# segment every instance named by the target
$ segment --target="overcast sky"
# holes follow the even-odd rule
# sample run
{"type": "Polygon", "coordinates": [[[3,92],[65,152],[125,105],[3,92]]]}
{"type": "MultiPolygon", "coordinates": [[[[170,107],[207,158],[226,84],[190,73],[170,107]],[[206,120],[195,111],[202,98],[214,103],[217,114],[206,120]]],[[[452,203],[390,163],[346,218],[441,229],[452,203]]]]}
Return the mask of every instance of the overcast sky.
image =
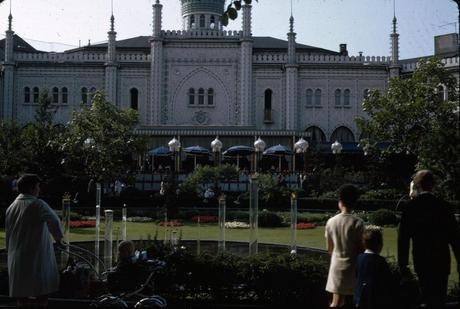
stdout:
{"type": "MultiPolygon", "coordinates": [[[[337,51],[340,43],[347,43],[350,55],[357,55],[360,50],[366,55],[383,56],[389,55],[391,24],[393,13],[393,0],[293,0],[294,7],[295,27],[298,42],[337,51]]],[[[63,50],[62,43],[77,47],[80,39],[85,46],[90,38],[92,43],[106,41],[109,23],[111,0],[12,0],[13,29],[17,34],[26,39],[35,47],[46,50],[63,50]],[[40,43],[45,42],[55,42],[60,44],[40,43]]],[[[396,0],[396,13],[398,20],[398,31],[400,35],[400,58],[409,58],[433,54],[433,36],[457,31],[458,13],[456,4],[450,0],[396,0]]],[[[152,11],[151,7],[153,0],[113,0],[116,23],[117,39],[122,39],[151,34],[152,11]]],[[[253,4],[253,35],[258,36],[272,36],[277,38],[286,39],[290,9],[290,0],[261,0],[253,4]]],[[[180,0],[162,0],[163,7],[163,29],[178,30],[182,27],[180,8],[180,0]]],[[[0,30],[2,39],[7,25],[7,17],[9,13],[9,0],[0,5],[0,30]]],[[[234,30],[240,30],[241,20],[232,21],[228,28],[234,30]]]]}

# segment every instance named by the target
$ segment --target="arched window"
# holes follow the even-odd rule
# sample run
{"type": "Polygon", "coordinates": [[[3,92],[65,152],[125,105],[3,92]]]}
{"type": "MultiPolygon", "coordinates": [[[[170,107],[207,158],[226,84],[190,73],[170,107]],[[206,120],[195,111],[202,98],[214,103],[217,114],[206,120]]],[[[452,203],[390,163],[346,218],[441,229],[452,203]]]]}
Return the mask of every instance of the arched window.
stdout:
{"type": "Polygon", "coordinates": [[[55,86],[52,90],[52,103],[56,103],[55,104],[59,103],[59,89],[56,87],[55,86]]]}
{"type": "Polygon", "coordinates": [[[38,103],[39,101],[39,89],[38,87],[34,87],[33,90],[33,103],[38,103]]]}
{"type": "Polygon", "coordinates": [[[340,106],[341,104],[341,91],[340,89],[336,89],[335,92],[335,104],[336,106],[340,106]]]}
{"type": "Polygon", "coordinates": [[[88,91],[86,87],[83,87],[81,90],[81,99],[82,103],[87,104],[88,102],[88,91]]]}
{"type": "Polygon", "coordinates": [[[138,110],[138,89],[134,88],[133,88],[131,89],[130,90],[130,107],[135,110],[138,110]]]}
{"type": "Polygon", "coordinates": [[[349,106],[350,104],[350,91],[349,89],[345,89],[344,92],[344,106],[349,106]]]}
{"type": "Polygon", "coordinates": [[[448,94],[447,87],[444,85],[442,84],[438,86],[437,91],[438,96],[440,101],[447,101],[448,99],[448,94]]]}
{"type": "Polygon", "coordinates": [[[307,89],[306,92],[306,104],[307,106],[311,106],[313,103],[313,90],[311,89],[307,89]]]}
{"type": "Polygon", "coordinates": [[[208,91],[207,96],[208,94],[208,105],[214,105],[214,92],[213,88],[209,88],[208,91]]]}
{"type": "Polygon", "coordinates": [[[68,89],[65,87],[64,86],[61,90],[62,94],[61,92],[62,96],[62,102],[63,104],[67,104],[68,102],[68,89]]]}
{"type": "Polygon", "coordinates": [[[316,106],[320,106],[321,104],[321,95],[322,97],[321,89],[316,89],[315,92],[315,104],[316,106]]]}
{"type": "Polygon", "coordinates": [[[198,91],[198,104],[200,105],[204,105],[205,96],[205,92],[203,88],[200,88],[198,91]]]}
{"type": "Polygon", "coordinates": [[[215,16],[212,15],[210,19],[210,29],[215,29],[215,16]]]}
{"type": "Polygon", "coordinates": [[[354,135],[351,130],[343,126],[339,127],[332,133],[331,138],[331,142],[337,141],[342,142],[355,142],[355,140],[354,135]]]}
{"type": "Polygon", "coordinates": [[[310,139],[312,142],[316,142],[316,143],[320,142],[324,142],[326,141],[326,137],[324,133],[320,128],[315,126],[310,126],[312,127],[307,128],[306,132],[309,133],[310,139]]]}
{"type": "Polygon", "coordinates": [[[29,87],[25,87],[24,90],[24,103],[30,103],[30,97],[31,99],[30,95],[31,97],[30,89],[29,87]]]}
{"type": "Polygon", "coordinates": [[[271,89],[267,89],[265,92],[264,99],[264,121],[267,122],[271,122],[272,120],[272,95],[273,93],[271,89]]]}
{"type": "Polygon", "coordinates": [[[200,28],[205,28],[205,15],[200,15],[200,22],[199,20],[200,24],[200,28]]]}
{"type": "Polygon", "coordinates": [[[191,88],[189,90],[188,96],[189,94],[189,105],[194,105],[195,103],[195,89],[191,88]]]}
{"type": "Polygon", "coordinates": [[[191,15],[190,20],[190,28],[193,29],[195,28],[195,16],[193,15],[191,15]]]}

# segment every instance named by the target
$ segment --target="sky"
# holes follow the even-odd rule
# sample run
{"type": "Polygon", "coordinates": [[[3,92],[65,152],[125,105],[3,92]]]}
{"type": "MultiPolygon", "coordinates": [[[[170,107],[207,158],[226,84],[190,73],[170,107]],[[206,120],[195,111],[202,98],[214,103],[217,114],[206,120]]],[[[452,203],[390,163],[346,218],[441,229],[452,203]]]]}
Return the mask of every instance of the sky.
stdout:
{"type": "MultiPolygon", "coordinates": [[[[393,0],[292,0],[297,42],[309,45],[338,51],[340,43],[347,43],[350,55],[356,55],[360,52],[372,56],[390,56],[390,33],[392,28],[393,8],[393,0]]],[[[89,39],[93,43],[106,41],[111,11],[111,0],[7,0],[0,5],[0,39],[3,38],[7,25],[10,3],[12,1],[13,30],[38,49],[60,51],[87,44],[89,39]]],[[[434,53],[434,36],[458,31],[458,7],[452,0],[396,0],[395,6],[400,38],[400,59],[430,55],[434,53]]],[[[154,0],[113,0],[117,36],[117,40],[151,34],[152,12],[151,6],[154,0]]],[[[260,0],[253,3],[253,36],[270,36],[286,40],[289,27],[289,19],[291,8],[289,0],[260,0]]],[[[161,0],[163,6],[163,28],[167,30],[180,30],[182,26],[180,0],[161,0]]],[[[229,30],[240,30],[241,20],[230,21],[229,30]]]]}

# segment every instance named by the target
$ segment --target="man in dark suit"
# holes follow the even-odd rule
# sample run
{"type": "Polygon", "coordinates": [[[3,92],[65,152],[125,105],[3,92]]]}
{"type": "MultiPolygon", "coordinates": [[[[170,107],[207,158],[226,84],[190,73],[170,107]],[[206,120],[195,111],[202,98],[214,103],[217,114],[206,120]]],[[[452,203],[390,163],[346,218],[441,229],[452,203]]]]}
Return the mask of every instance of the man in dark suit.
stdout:
{"type": "Polygon", "coordinates": [[[427,170],[421,170],[416,173],[413,179],[417,194],[407,205],[403,212],[399,228],[398,241],[398,265],[404,270],[408,264],[410,240],[412,239],[412,252],[415,271],[418,275],[422,296],[422,301],[430,308],[443,308],[446,300],[448,278],[450,271],[450,257],[449,244],[452,248],[459,268],[457,270],[460,274],[460,230],[450,205],[433,194],[434,180],[432,172],[427,170]]]}

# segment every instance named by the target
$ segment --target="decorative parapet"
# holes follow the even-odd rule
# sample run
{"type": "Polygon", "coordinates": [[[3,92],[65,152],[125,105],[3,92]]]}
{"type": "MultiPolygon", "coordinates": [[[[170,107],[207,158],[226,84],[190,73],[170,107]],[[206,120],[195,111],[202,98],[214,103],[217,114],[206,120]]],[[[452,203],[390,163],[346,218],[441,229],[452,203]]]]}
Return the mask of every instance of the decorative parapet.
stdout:
{"type": "MultiPolygon", "coordinates": [[[[445,58],[441,59],[441,61],[445,66],[445,68],[456,68],[458,69],[460,65],[460,57],[448,57],[450,58],[445,58]]],[[[402,72],[405,73],[409,73],[415,71],[415,70],[418,66],[419,61],[418,60],[413,62],[403,64],[402,67],[402,72]]]]}
{"type": "Polygon", "coordinates": [[[223,31],[213,30],[202,29],[198,30],[193,30],[189,31],[185,30],[172,30],[162,31],[163,38],[168,39],[183,39],[202,38],[206,39],[207,38],[228,38],[239,39],[242,35],[242,31],[223,31]]]}
{"type": "MultiPolygon", "coordinates": [[[[337,63],[354,64],[352,63],[367,64],[386,65],[390,63],[390,57],[381,56],[350,56],[321,55],[317,55],[297,54],[297,64],[322,63],[337,63]]],[[[287,63],[288,58],[287,53],[266,53],[262,54],[255,54],[253,57],[253,62],[256,64],[262,64],[267,63],[274,64],[282,64],[287,63]]]]}
{"type": "MultiPolygon", "coordinates": [[[[15,61],[20,62],[39,62],[62,63],[78,63],[82,62],[91,63],[103,63],[107,61],[107,53],[15,53],[15,61]]],[[[146,54],[136,53],[118,53],[117,56],[117,62],[150,62],[151,56],[146,54]]]]}
{"type": "Polygon", "coordinates": [[[150,62],[151,60],[151,55],[149,54],[117,54],[117,61],[120,62],[150,62]]]}
{"type": "Polygon", "coordinates": [[[65,53],[56,53],[50,52],[52,53],[15,53],[15,60],[19,62],[50,62],[54,63],[77,62],[106,62],[106,53],[73,53],[69,54],[65,53]]]}

